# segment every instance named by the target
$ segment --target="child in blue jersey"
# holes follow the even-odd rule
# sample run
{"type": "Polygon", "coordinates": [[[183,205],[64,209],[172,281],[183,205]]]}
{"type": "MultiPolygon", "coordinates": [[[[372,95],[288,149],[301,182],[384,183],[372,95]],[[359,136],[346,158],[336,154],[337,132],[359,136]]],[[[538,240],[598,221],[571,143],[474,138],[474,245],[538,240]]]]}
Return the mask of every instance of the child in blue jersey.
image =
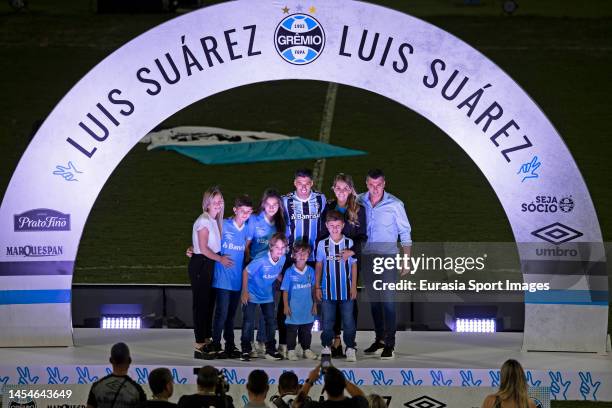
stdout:
{"type": "Polygon", "coordinates": [[[287,246],[287,240],[284,233],[276,233],[269,239],[269,249],[268,253],[255,259],[244,268],[242,284],[243,323],[242,327],[241,344],[242,351],[241,360],[249,362],[252,349],[251,341],[253,335],[256,306],[259,306],[264,316],[266,329],[266,351],[265,358],[272,360],[279,360],[283,357],[276,351],[274,334],[276,329],[274,311],[274,284],[282,270],[285,260],[285,254],[287,246]]]}
{"type": "Polygon", "coordinates": [[[242,284],[242,272],[246,245],[248,237],[248,228],[246,222],[249,218],[253,209],[253,204],[250,198],[245,195],[236,199],[233,208],[234,216],[224,220],[221,236],[221,254],[229,256],[233,262],[227,267],[217,262],[215,266],[212,286],[216,292],[216,304],[213,325],[213,333],[212,342],[204,350],[210,357],[223,358],[240,358],[240,352],[234,344],[234,318],[240,300],[242,284]],[[225,351],[221,351],[221,338],[222,334],[225,341],[225,351]]]}
{"type": "MultiPolygon", "coordinates": [[[[285,231],[286,227],[281,197],[275,190],[267,189],[263,194],[259,213],[251,215],[247,224],[249,228],[247,246],[246,257],[247,261],[256,258],[261,255],[265,255],[269,250],[269,239],[274,233],[285,231]]],[[[260,314],[258,323],[257,342],[257,347],[254,345],[253,357],[258,356],[258,350],[261,356],[265,356],[265,345],[266,337],[265,320],[262,313],[260,314]]]]}
{"type": "Polygon", "coordinates": [[[353,256],[343,255],[343,251],[353,247],[353,241],[342,234],[342,230],[344,226],[344,216],[336,210],[327,212],[326,221],[326,226],[331,236],[320,241],[317,248],[315,269],[316,273],[316,280],[315,291],[317,301],[321,301],[323,322],[323,331],[321,337],[323,348],[322,354],[331,354],[330,347],[334,337],[334,328],[337,307],[341,313],[343,337],[346,347],[346,361],[356,361],[355,339],[356,335],[356,325],[353,313],[354,301],[357,296],[357,261],[353,256]]]}
{"type": "Polygon", "coordinates": [[[295,349],[297,336],[305,357],[311,359],[318,358],[310,349],[312,337],[311,332],[316,312],[316,305],[314,301],[315,273],[314,269],[306,264],[312,249],[308,242],[301,241],[294,244],[292,254],[295,263],[285,271],[281,287],[286,318],[288,359],[294,361],[299,360],[295,349]]]}

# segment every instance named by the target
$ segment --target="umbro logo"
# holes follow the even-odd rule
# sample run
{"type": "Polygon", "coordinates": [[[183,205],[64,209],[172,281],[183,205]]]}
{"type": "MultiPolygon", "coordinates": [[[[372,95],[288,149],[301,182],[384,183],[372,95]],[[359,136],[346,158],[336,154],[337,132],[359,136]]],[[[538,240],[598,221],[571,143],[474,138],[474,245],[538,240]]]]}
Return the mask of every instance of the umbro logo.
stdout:
{"type": "Polygon", "coordinates": [[[423,396],[418,398],[411,401],[405,403],[404,406],[410,408],[442,408],[448,405],[444,403],[427,396],[423,396]]]}
{"type": "Polygon", "coordinates": [[[575,239],[584,235],[584,234],[570,227],[560,223],[556,222],[532,232],[531,234],[550,243],[555,244],[559,244],[567,242],[575,239]]]}

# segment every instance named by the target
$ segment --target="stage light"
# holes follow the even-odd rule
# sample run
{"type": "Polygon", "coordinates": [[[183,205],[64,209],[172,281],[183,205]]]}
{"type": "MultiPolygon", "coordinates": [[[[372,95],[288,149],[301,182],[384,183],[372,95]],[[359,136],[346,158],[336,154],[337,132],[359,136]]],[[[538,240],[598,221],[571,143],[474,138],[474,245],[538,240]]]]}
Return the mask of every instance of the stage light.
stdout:
{"type": "Polygon", "coordinates": [[[457,318],[455,322],[455,331],[465,333],[494,333],[496,330],[496,319],[490,318],[483,319],[473,318],[457,318]]]}
{"type": "Polygon", "coordinates": [[[100,327],[103,329],[119,329],[136,330],[142,328],[142,318],[139,316],[122,316],[118,315],[112,316],[106,316],[102,315],[100,327]]]}
{"type": "Polygon", "coordinates": [[[320,331],[320,323],[318,319],[315,319],[313,323],[312,329],[311,330],[312,332],[316,332],[320,331]]]}

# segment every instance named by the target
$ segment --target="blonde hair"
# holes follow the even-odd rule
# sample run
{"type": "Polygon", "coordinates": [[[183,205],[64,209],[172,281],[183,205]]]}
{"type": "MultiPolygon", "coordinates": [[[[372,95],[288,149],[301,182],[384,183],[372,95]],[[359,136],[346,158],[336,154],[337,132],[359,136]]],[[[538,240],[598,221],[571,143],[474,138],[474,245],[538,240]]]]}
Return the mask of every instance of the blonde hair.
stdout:
{"type": "Polygon", "coordinates": [[[502,365],[499,391],[495,395],[501,400],[513,400],[518,408],[528,408],[529,404],[528,389],[524,371],[521,365],[517,360],[509,359],[502,365]]]}
{"type": "Polygon", "coordinates": [[[367,397],[369,408],[387,408],[387,404],[385,400],[380,395],[376,394],[371,394],[367,396],[367,397]]]}
{"type": "Polygon", "coordinates": [[[347,184],[351,190],[346,203],[347,209],[346,213],[347,215],[347,220],[351,225],[359,227],[358,213],[359,211],[359,205],[357,201],[357,195],[354,186],[353,180],[351,176],[343,173],[340,173],[335,176],[332,186],[332,190],[335,187],[337,182],[341,181],[347,184]]]}
{"type": "MultiPolygon", "coordinates": [[[[219,195],[223,198],[222,192],[218,186],[212,186],[204,192],[202,204],[203,212],[204,217],[209,219],[211,218],[208,212],[208,208],[211,204],[215,196],[219,195]]],[[[215,218],[217,222],[220,231],[222,231],[224,211],[224,205],[222,205],[221,209],[215,218]]]]}

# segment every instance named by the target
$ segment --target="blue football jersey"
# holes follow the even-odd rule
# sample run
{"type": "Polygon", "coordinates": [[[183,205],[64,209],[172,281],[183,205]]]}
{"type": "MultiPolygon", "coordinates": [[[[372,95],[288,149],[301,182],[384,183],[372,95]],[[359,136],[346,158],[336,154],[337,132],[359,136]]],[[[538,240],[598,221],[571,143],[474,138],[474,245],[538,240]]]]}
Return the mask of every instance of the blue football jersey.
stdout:
{"type": "Polygon", "coordinates": [[[252,259],[266,254],[269,250],[269,240],[276,231],[276,227],[274,223],[270,224],[265,218],[265,214],[263,211],[259,214],[250,216],[248,223],[249,230],[248,231],[248,238],[251,242],[250,247],[250,255],[252,259]]]}
{"type": "MultiPolygon", "coordinates": [[[[282,197],[287,225],[287,230],[286,234],[289,242],[290,249],[296,241],[307,241],[314,250],[316,247],[317,235],[322,222],[320,217],[325,207],[326,199],[323,193],[312,191],[309,198],[303,202],[294,191],[282,197]]],[[[311,251],[308,261],[315,261],[315,251],[311,251]]]]}
{"type": "Polygon", "coordinates": [[[237,227],[233,219],[225,219],[221,236],[221,255],[229,255],[233,262],[232,267],[225,267],[217,261],[215,265],[212,287],[216,288],[236,291],[241,290],[242,284],[242,274],[248,230],[247,223],[243,224],[241,228],[237,227]]]}
{"type": "Polygon", "coordinates": [[[281,256],[277,262],[273,262],[269,252],[267,255],[258,257],[249,263],[246,268],[248,275],[248,289],[250,297],[250,302],[255,303],[269,303],[274,301],[273,285],[278,276],[282,271],[285,260],[285,256],[281,256]]]}
{"type": "Polygon", "coordinates": [[[307,265],[302,273],[294,265],[286,271],[281,286],[281,290],[288,292],[289,306],[291,310],[291,316],[287,316],[285,322],[288,324],[293,324],[298,325],[311,323],[315,320],[311,312],[313,303],[312,294],[312,290],[315,284],[315,272],[313,268],[307,265]]]}
{"type": "Polygon", "coordinates": [[[346,262],[342,258],[341,253],[343,249],[351,249],[353,245],[353,241],[343,235],[339,242],[335,242],[329,237],[320,241],[318,245],[316,258],[317,262],[321,262],[323,266],[322,272],[321,285],[323,299],[328,300],[346,300],[350,299],[350,291],[352,275],[351,267],[357,262],[355,258],[351,256],[346,262]]]}

